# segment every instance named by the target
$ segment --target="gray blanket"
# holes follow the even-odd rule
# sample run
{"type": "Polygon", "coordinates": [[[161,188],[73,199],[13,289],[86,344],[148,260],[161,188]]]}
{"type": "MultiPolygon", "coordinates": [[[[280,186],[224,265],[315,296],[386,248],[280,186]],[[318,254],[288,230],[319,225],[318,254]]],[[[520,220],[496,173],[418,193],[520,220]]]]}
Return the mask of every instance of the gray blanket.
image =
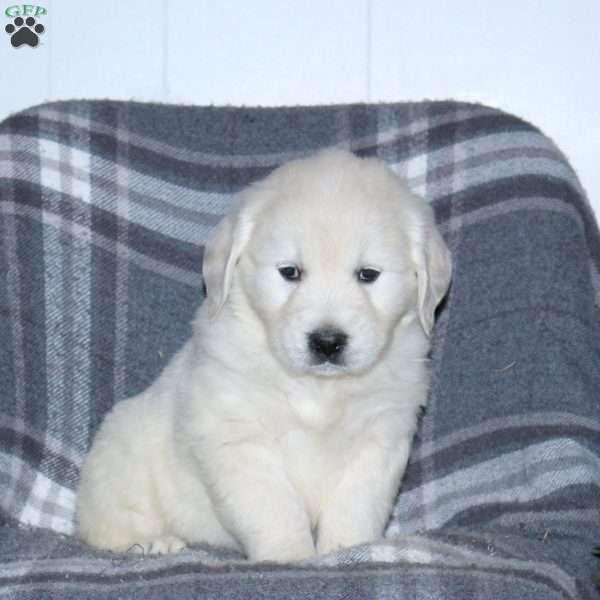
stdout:
{"type": "Polygon", "coordinates": [[[47,104],[13,116],[0,126],[0,597],[13,598],[259,598],[519,598],[523,600],[596,597],[590,575],[599,561],[590,551],[600,540],[600,238],[586,198],[571,167],[551,141],[521,119],[481,106],[451,102],[272,109],[204,108],[98,101],[47,104]],[[147,388],[189,334],[189,322],[202,297],[200,267],[206,234],[229,208],[234,193],[286,160],[332,145],[383,158],[431,202],[454,259],[455,271],[450,293],[438,316],[434,339],[432,391],[384,540],[294,565],[250,564],[237,554],[199,546],[171,556],[145,557],[92,551],[73,537],[74,492],[82,459],[104,414],[117,401],[147,388]]]}

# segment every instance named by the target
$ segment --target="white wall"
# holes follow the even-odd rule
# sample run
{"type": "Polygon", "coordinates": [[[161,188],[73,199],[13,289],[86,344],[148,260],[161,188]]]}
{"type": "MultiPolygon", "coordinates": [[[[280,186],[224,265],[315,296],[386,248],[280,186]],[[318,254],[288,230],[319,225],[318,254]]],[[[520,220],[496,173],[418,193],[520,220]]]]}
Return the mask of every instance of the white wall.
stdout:
{"type": "MultiPolygon", "coordinates": [[[[0,119],[13,111],[50,99],[89,97],[153,100],[173,102],[265,105],[452,98],[480,101],[515,113],[537,124],[562,147],[579,173],[596,211],[600,215],[600,169],[597,164],[600,147],[600,34],[600,2],[596,0],[508,0],[501,2],[470,0],[328,0],[184,0],[130,0],[124,1],[38,0],[49,12],[41,20],[47,29],[38,48],[12,48],[4,31],[0,40],[0,119]]],[[[3,0],[2,11],[15,2],[3,0]]],[[[3,27],[9,20],[2,13],[3,27]]]]}

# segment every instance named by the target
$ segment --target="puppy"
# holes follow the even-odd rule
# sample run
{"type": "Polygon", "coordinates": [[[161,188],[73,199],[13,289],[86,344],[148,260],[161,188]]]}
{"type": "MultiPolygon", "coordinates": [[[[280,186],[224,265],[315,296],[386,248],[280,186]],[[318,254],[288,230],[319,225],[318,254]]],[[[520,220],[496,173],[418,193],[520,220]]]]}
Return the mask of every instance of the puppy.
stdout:
{"type": "Polygon", "coordinates": [[[243,192],[237,209],[219,224],[207,245],[202,269],[208,295],[193,321],[193,335],[150,388],[136,397],[118,403],[102,424],[82,469],[77,508],[78,533],[96,547],[122,551],[135,547],[149,553],[175,552],[190,543],[201,542],[243,550],[251,560],[294,561],[381,537],[408,459],[419,408],[426,403],[429,380],[427,358],[435,308],[450,285],[451,263],[448,250],[436,228],[431,208],[378,159],[360,159],[342,150],[326,150],[310,158],[289,162],[243,192]]]}

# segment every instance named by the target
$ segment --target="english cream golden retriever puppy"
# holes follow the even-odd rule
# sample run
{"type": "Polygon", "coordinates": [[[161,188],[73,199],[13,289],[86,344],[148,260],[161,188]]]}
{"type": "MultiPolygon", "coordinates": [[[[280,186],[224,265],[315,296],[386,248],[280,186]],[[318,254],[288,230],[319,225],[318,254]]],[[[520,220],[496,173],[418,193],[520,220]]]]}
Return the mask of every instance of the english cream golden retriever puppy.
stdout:
{"type": "Polygon", "coordinates": [[[432,209],[379,159],[359,159],[346,151],[326,150],[310,158],[289,162],[243,192],[237,209],[219,224],[207,245],[202,269],[208,295],[193,321],[193,335],[150,388],[136,397],[118,403],[102,424],[82,469],[77,508],[78,529],[84,540],[97,547],[122,551],[135,547],[149,553],[174,552],[189,543],[201,542],[243,550],[251,560],[294,561],[381,537],[408,459],[419,408],[426,402],[429,380],[427,358],[435,308],[448,288],[451,271],[449,252],[435,226],[432,209]]]}

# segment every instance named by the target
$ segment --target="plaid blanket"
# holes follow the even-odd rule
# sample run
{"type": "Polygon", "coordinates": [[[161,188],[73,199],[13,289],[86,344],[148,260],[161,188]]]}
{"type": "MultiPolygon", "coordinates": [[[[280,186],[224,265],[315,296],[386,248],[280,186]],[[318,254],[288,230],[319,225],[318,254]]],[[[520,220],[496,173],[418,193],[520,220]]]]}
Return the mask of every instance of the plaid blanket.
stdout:
{"type": "Polygon", "coordinates": [[[208,598],[512,598],[594,598],[592,547],[600,541],[600,241],[595,222],[575,174],[554,144],[527,122],[484,106],[445,102],[270,109],[204,108],[101,101],[75,101],[44,105],[17,114],[0,124],[0,594],[11,599],[128,597],[149,599],[195,595],[208,598]],[[350,549],[295,565],[248,564],[238,554],[197,546],[176,555],[154,558],[96,552],[72,538],[75,489],[82,459],[104,414],[115,402],[147,388],[188,336],[191,317],[202,298],[200,274],[202,247],[209,231],[228,209],[234,193],[287,160],[333,144],[383,158],[431,202],[454,259],[454,280],[435,327],[432,392],[385,538],[379,543],[350,549]]]}

